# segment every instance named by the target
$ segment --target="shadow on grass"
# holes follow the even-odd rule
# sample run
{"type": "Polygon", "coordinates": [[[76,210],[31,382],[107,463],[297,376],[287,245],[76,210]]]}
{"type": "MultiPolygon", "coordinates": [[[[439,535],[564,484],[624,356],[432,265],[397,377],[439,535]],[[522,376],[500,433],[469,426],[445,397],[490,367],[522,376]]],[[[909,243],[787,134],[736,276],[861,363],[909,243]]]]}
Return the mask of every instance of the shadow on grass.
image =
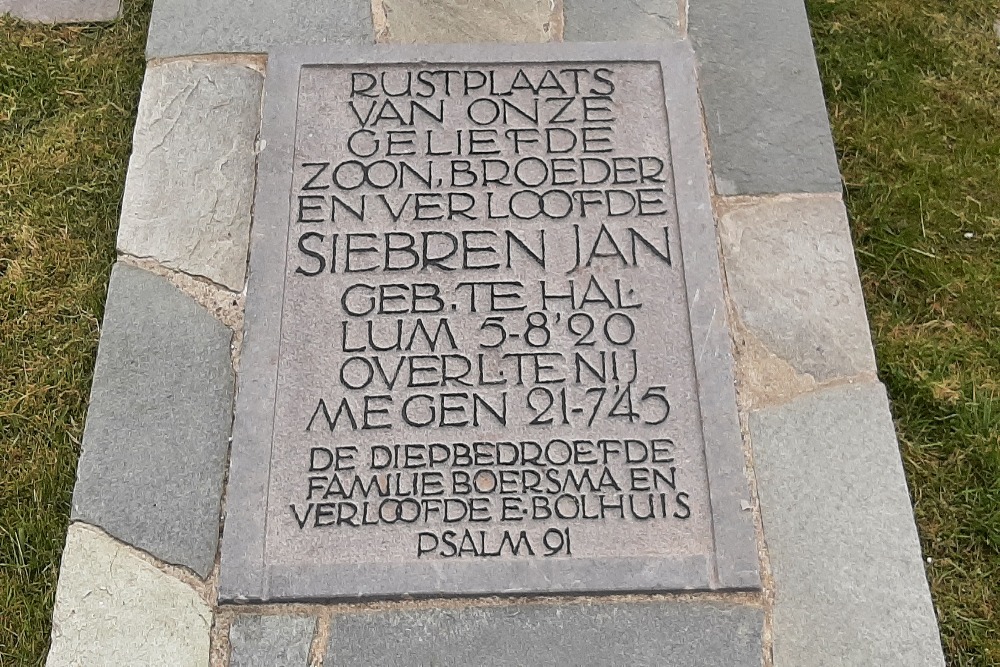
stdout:
{"type": "Polygon", "coordinates": [[[1000,40],[993,27],[1000,14],[999,0],[808,0],[811,21],[843,175],[856,246],[883,381],[887,384],[892,401],[933,593],[950,665],[981,667],[1000,663],[1000,253],[1000,40]]]}

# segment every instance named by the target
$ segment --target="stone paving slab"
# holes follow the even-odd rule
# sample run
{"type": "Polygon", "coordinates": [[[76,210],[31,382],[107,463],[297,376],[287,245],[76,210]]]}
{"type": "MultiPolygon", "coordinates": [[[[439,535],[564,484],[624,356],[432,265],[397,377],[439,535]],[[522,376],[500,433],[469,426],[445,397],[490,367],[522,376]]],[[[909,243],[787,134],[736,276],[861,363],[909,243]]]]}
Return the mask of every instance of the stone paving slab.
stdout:
{"type": "Polygon", "coordinates": [[[577,41],[654,41],[676,37],[679,31],[679,3],[675,0],[624,0],[613,2],[606,0],[565,0],[564,5],[564,40],[568,42],[577,41]]]}
{"type": "Polygon", "coordinates": [[[340,0],[318,3],[307,0],[156,0],[153,6],[146,49],[147,59],[199,54],[224,53],[266,53],[276,46],[371,43],[373,38],[370,0],[340,0]]]}
{"type": "Polygon", "coordinates": [[[425,43],[464,43],[471,42],[532,43],[549,42],[560,35],[561,15],[553,0],[507,0],[500,2],[493,0],[382,0],[388,27],[388,42],[408,44],[425,43]]]}
{"type": "Polygon", "coordinates": [[[233,622],[230,632],[231,655],[229,663],[230,667],[307,667],[309,651],[317,620],[313,617],[280,616],[276,615],[248,615],[237,617],[233,622]]]}
{"type": "Polygon", "coordinates": [[[792,365],[798,372],[808,374],[820,381],[875,372],[875,360],[846,211],[841,199],[832,197],[810,197],[767,201],[733,208],[722,215],[719,224],[730,296],[743,323],[769,350],[792,365]]]}
{"type": "Polygon", "coordinates": [[[120,14],[120,0],[0,0],[0,15],[8,14],[25,21],[47,23],[79,23],[112,21],[120,14]]]}
{"type": "Polygon", "coordinates": [[[411,611],[373,611],[334,616],[324,664],[342,666],[364,665],[457,667],[461,666],[572,665],[687,667],[756,667],[760,666],[763,611],[757,608],[722,603],[678,602],[513,605],[509,606],[411,611]]]}
{"type": "Polygon", "coordinates": [[[53,619],[52,642],[46,665],[50,667],[163,667],[206,667],[208,663],[212,614],[210,609],[190,587],[155,568],[106,535],[80,524],[72,524],[69,530],[61,565],[53,619]]]}
{"type": "Polygon", "coordinates": [[[153,257],[165,265],[192,275],[204,276],[235,291],[242,291],[246,270],[255,163],[255,142],[259,127],[263,77],[256,70],[237,64],[175,61],[146,69],[123,200],[117,247],[123,252],[140,257],[153,257]]]}
{"type": "Polygon", "coordinates": [[[700,84],[704,103],[717,191],[724,195],[811,192],[841,192],[841,182],[803,0],[760,0],[736,3],[732,0],[689,0],[688,26],[700,64],[700,84]]]}
{"type": "Polygon", "coordinates": [[[774,583],[773,649],[774,667],[817,667],[823,665],[877,665],[881,667],[938,667],[944,664],[935,616],[925,576],[919,544],[887,398],[881,384],[838,387],[809,394],[782,406],[751,413],[750,428],[764,531],[774,583]]]}
{"type": "Polygon", "coordinates": [[[213,566],[218,539],[220,505],[231,421],[234,380],[230,356],[231,332],[162,277],[119,263],[112,272],[73,502],[72,517],[99,526],[116,537],[166,562],[189,567],[204,578],[213,566]]]}
{"type": "MultiPolygon", "coordinates": [[[[590,591],[760,589],[757,549],[733,381],[728,332],[690,45],[678,41],[659,46],[580,44],[503,46],[304,49],[270,55],[239,393],[235,421],[219,588],[222,600],[278,602],[372,596],[590,591]],[[338,134],[354,122],[342,96],[357,72],[375,79],[383,63],[424,63],[433,70],[473,62],[477,68],[514,76],[510,62],[608,64],[616,69],[618,103],[633,114],[615,130],[624,154],[670,155],[675,209],[664,215],[655,231],[670,229],[675,244],[669,269],[647,265],[633,274],[605,263],[593,273],[617,278],[656,320],[635,319],[645,340],[631,345],[643,369],[636,371],[636,385],[661,382],[670,394],[670,422],[567,421],[545,429],[547,438],[575,438],[594,431],[606,438],[675,437],[671,468],[700,479],[684,488],[696,518],[679,527],[565,516],[563,524],[573,530],[573,558],[548,559],[503,558],[442,561],[427,555],[418,561],[422,544],[416,525],[370,524],[348,535],[316,524],[320,505],[310,510],[301,455],[311,447],[346,444],[359,447],[359,460],[371,458],[383,442],[418,442],[431,436],[401,420],[391,430],[318,428],[304,433],[318,396],[349,396],[335,369],[342,368],[344,343],[332,344],[329,323],[343,318],[344,292],[355,279],[339,274],[313,275],[301,270],[300,234],[306,231],[292,202],[312,177],[299,165],[320,164],[345,144],[338,134]]],[[[434,438],[483,438],[485,441],[540,437],[532,434],[531,416],[513,409],[500,421],[481,423],[434,438]]],[[[321,221],[308,221],[308,230],[347,233],[412,227],[397,216],[369,214],[358,227],[340,218],[332,226],[321,221]]],[[[452,302],[448,319],[460,341],[479,341],[470,334],[482,326],[466,307],[452,302]]],[[[552,277],[565,275],[574,255],[570,236],[549,232],[549,253],[560,254],[565,263],[550,262],[552,277]]],[[[545,516],[524,525],[528,544],[543,539],[545,516]]],[[[516,273],[493,272],[537,285],[541,275],[516,266],[516,273]]],[[[433,277],[443,293],[457,293],[460,278],[433,277]]],[[[402,382],[389,388],[397,405],[403,404],[411,389],[402,382]]],[[[511,404],[525,405],[526,398],[510,387],[511,404]]],[[[542,81],[540,69],[514,66],[542,81]]],[[[539,293],[523,296],[524,303],[541,304],[539,293]]],[[[357,470],[367,475],[375,469],[359,461],[357,470]]],[[[607,474],[619,464],[612,455],[607,474]]],[[[394,368],[395,358],[382,356],[394,368]]]]}

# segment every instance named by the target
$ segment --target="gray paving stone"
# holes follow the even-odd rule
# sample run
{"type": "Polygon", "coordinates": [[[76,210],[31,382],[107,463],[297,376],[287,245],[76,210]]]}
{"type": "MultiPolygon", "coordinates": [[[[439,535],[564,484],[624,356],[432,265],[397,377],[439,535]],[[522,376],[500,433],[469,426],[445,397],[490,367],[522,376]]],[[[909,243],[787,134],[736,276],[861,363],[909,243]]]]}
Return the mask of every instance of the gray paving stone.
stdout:
{"type": "Polygon", "coordinates": [[[842,187],[803,0],[757,0],[749,3],[732,0],[689,0],[688,26],[700,63],[700,83],[704,103],[717,191],[725,195],[797,192],[840,192],[842,187]]]}
{"type": "Polygon", "coordinates": [[[234,64],[176,61],[148,68],[143,86],[123,201],[118,240],[119,250],[136,256],[157,258],[166,266],[211,279],[236,291],[242,290],[246,269],[255,164],[255,144],[259,123],[263,76],[251,68],[234,64]]]}
{"type": "Polygon", "coordinates": [[[897,667],[937,667],[944,664],[935,617],[927,585],[911,507],[886,395],[880,384],[842,386],[806,395],[783,406],[752,413],[750,427],[764,531],[775,587],[773,627],[775,667],[815,667],[827,665],[897,667]]]}
{"type": "Polygon", "coordinates": [[[204,578],[214,563],[218,539],[220,503],[231,422],[234,379],[230,357],[231,332],[188,297],[159,276],[118,263],[112,273],[73,500],[72,517],[99,526],[117,538],[146,551],[166,562],[189,567],[204,578]]]}
{"type": "Polygon", "coordinates": [[[622,0],[615,2],[604,0],[564,0],[564,40],[568,42],[577,41],[654,41],[676,37],[679,30],[679,5],[677,0],[622,0]]]}
{"type": "Polygon", "coordinates": [[[721,216],[720,227],[725,265],[730,295],[745,326],[772,352],[792,365],[797,371],[808,374],[821,381],[875,371],[875,360],[845,207],[838,197],[808,197],[768,201],[737,207],[721,216]]]}
{"type": "Polygon", "coordinates": [[[535,43],[552,41],[559,33],[559,16],[550,0],[507,0],[500,2],[493,0],[382,0],[389,29],[387,42],[407,44],[432,43],[471,43],[479,42],[502,43],[535,43]]]}
{"type": "Polygon", "coordinates": [[[0,0],[0,15],[8,13],[15,17],[26,21],[46,23],[76,23],[113,21],[120,13],[120,0],[0,0]]]}
{"type": "Polygon", "coordinates": [[[371,43],[373,39],[370,0],[338,0],[334,2],[311,2],[307,0],[156,0],[153,6],[147,43],[147,58],[153,58],[212,53],[266,53],[276,46],[371,43]]]}
{"type": "Polygon", "coordinates": [[[505,665],[574,665],[688,667],[759,667],[762,655],[761,640],[763,617],[761,609],[718,603],[657,602],[653,603],[609,603],[513,606],[409,611],[374,611],[334,616],[324,665],[365,665],[403,666],[430,665],[437,667],[476,665],[487,667],[505,665]]]}
{"type": "Polygon", "coordinates": [[[303,617],[268,615],[238,616],[234,621],[230,631],[231,653],[229,667],[307,667],[309,651],[316,623],[315,617],[303,617]]]}
{"type": "Polygon", "coordinates": [[[116,541],[89,527],[74,523],[69,529],[61,566],[53,616],[52,639],[46,667],[153,667],[168,664],[172,667],[206,667],[209,659],[211,611],[192,588],[153,567],[116,541]]]}

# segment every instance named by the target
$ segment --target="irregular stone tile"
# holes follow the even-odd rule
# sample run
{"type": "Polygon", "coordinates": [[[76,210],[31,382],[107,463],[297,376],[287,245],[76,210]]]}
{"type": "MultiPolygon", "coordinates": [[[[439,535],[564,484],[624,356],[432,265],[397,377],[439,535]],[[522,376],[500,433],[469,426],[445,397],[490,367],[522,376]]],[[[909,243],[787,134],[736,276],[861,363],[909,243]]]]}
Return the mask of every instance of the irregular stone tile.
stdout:
{"type": "Polygon", "coordinates": [[[229,663],[230,667],[307,667],[309,651],[316,623],[315,617],[275,616],[248,615],[236,617],[230,631],[231,658],[229,663]]]}
{"type": "Polygon", "coordinates": [[[465,43],[470,42],[531,43],[552,41],[559,33],[559,13],[550,0],[505,0],[501,2],[494,0],[382,0],[389,31],[386,41],[394,43],[465,43]]]}
{"type": "Polygon", "coordinates": [[[47,23],[76,23],[113,21],[120,12],[120,0],[0,0],[0,15],[8,14],[25,21],[47,23]]]}
{"type": "Polygon", "coordinates": [[[610,603],[512,606],[408,611],[369,611],[334,616],[324,664],[341,666],[364,665],[404,666],[433,665],[437,667],[475,665],[483,667],[506,665],[580,665],[686,667],[760,667],[763,611],[752,607],[706,602],[659,602],[655,603],[610,603]]]}
{"type": "Polygon", "coordinates": [[[677,37],[679,29],[679,6],[677,0],[626,0],[618,2],[609,2],[605,0],[565,0],[564,5],[564,41],[654,41],[677,37]]]}
{"type": "Polygon", "coordinates": [[[211,610],[190,587],[153,567],[107,536],[80,524],[72,524],[69,529],[61,566],[53,616],[52,641],[46,665],[50,667],[139,667],[143,666],[202,667],[208,665],[212,617],[211,610]]]}
{"type": "Polygon", "coordinates": [[[99,526],[116,537],[169,563],[189,567],[204,578],[212,568],[218,543],[220,502],[231,423],[234,380],[230,356],[231,332],[163,278],[139,269],[118,263],[112,273],[73,500],[73,517],[99,526]]]}
{"type": "Polygon", "coordinates": [[[769,350],[799,371],[821,381],[875,371],[875,360],[846,212],[842,202],[833,196],[769,201],[734,208],[721,216],[720,229],[729,292],[743,323],[769,350]]]}
{"type": "Polygon", "coordinates": [[[153,6],[146,49],[147,59],[209,53],[266,53],[276,46],[372,43],[373,37],[370,0],[338,0],[334,2],[311,2],[307,0],[156,0],[153,6]]]}
{"type": "Polygon", "coordinates": [[[881,667],[937,667],[944,664],[935,616],[925,576],[910,502],[885,391],[879,383],[839,387],[806,395],[788,404],[750,414],[751,437],[765,538],[775,586],[773,627],[775,667],[810,667],[822,665],[877,665],[881,667]]]}
{"type": "Polygon", "coordinates": [[[842,186],[804,5],[800,0],[756,0],[752,3],[729,0],[689,0],[688,27],[701,65],[699,78],[704,105],[717,191],[724,195],[796,192],[841,192],[842,186]]]}
{"type": "Polygon", "coordinates": [[[235,291],[242,290],[246,269],[255,165],[255,142],[259,127],[263,76],[251,68],[233,64],[176,61],[148,68],[142,91],[122,207],[118,246],[122,252],[141,257],[153,257],[165,265],[190,274],[204,276],[235,291]]]}

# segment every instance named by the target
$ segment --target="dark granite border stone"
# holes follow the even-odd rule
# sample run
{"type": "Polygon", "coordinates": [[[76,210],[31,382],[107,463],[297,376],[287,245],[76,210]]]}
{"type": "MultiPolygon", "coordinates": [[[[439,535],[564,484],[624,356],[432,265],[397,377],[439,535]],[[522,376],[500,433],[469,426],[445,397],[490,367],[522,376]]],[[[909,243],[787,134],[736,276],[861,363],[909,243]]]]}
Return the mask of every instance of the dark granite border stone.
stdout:
{"type": "Polygon", "coordinates": [[[312,2],[304,0],[157,0],[153,6],[146,48],[147,59],[209,54],[267,53],[284,45],[368,44],[374,41],[370,0],[338,0],[334,2],[312,2]]]}
{"type": "Polygon", "coordinates": [[[943,667],[944,661],[933,607],[885,389],[879,382],[836,386],[800,396],[786,404],[758,409],[749,415],[762,516],[774,584],[773,633],[773,663],[775,667],[828,664],[891,667],[943,667]]]}
{"type": "Polygon", "coordinates": [[[701,89],[711,149],[716,191],[721,195],[747,195],[789,193],[840,193],[842,184],[805,8],[802,0],[757,0],[748,3],[729,0],[691,0],[688,13],[688,29],[698,58],[701,89]]]}
{"type": "Polygon", "coordinates": [[[168,563],[188,567],[204,578],[214,565],[219,536],[218,524],[232,412],[234,381],[230,350],[232,332],[193,300],[161,276],[120,263],[113,266],[72,505],[72,518],[99,526],[113,536],[168,563]]]}
{"type": "Polygon", "coordinates": [[[371,610],[336,616],[331,620],[330,640],[323,663],[335,665],[434,666],[587,665],[626,667],[757,667],[761,662],[764,613],[759,607],[696,600],[672,601],[611,602],[607,601],[567,604],[548,604],[407,610],[371,610]]]}

